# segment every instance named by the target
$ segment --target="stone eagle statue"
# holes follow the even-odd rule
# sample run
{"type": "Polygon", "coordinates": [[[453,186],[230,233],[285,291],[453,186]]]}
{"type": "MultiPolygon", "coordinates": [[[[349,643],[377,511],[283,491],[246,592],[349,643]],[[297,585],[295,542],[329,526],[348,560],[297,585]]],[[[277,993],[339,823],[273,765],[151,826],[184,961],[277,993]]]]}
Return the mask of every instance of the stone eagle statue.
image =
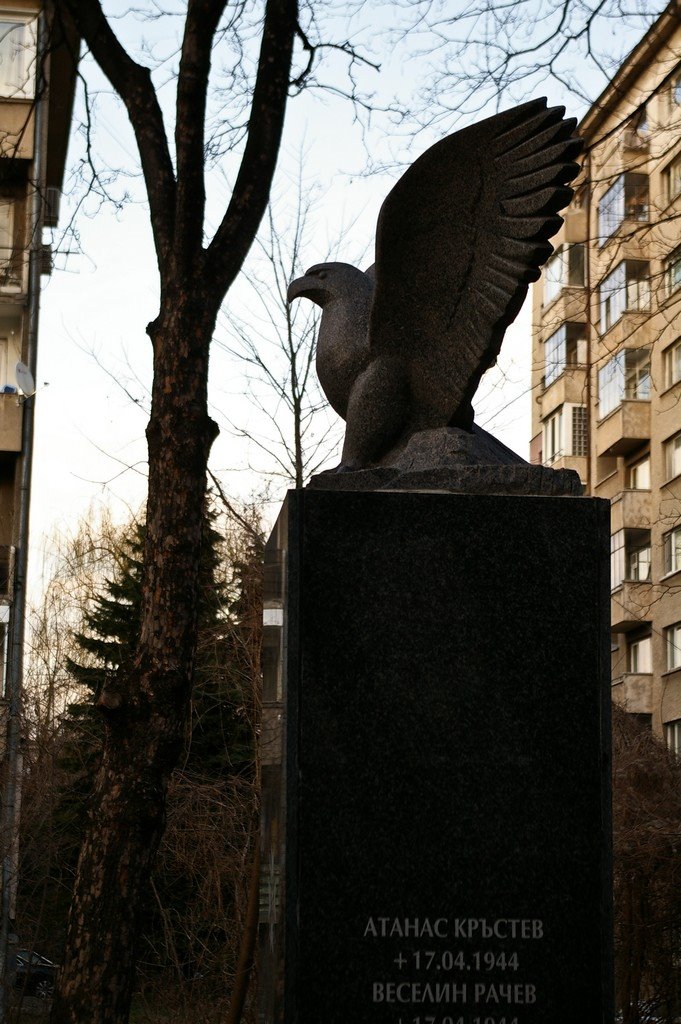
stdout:
{"type": "Polygon", "coordinates": [[[340,472],[394,465],[414,435],[443,428],[484,435],[473,423],[472,400],[484,372],[495,363],[506,329],[519,313],[530,283],[538,279],[541,266],[554,250],[548,240],[563,224],[558,214],[574,195],[568,184],[580,170],[574,161],[582,142],[573,136],[576,119],[564,119],[564,107],[547,108],[546,99],[537,99],[497,114],[441,140],[421,155],[392,188],[379,211],[374,265],[365,272],[343,262],[315,265],[289,286],[288,301],[304,296],[323,308],[316,355],[319,381],[332,407],[347,423],[340,472]]]}

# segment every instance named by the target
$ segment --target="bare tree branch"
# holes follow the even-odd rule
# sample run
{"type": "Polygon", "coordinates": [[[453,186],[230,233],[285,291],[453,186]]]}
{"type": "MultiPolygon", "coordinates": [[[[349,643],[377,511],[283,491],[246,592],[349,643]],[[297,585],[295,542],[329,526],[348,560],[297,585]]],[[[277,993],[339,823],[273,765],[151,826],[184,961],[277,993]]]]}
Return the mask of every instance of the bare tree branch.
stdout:
{"type": "Polygon", "coordinates": [[[205,201],[204,162],[204,138],[208,80],[214,35],[228,0],[189,0],[185,24],[177,87],[175,141],[177,168],[177,187],[174,244],[174,259],[183,261],[185,270],[195,262],[202,248],[205,201]]]}
{"type": "Polygon", "coordinates": [[[258,68],[253,94],[247,140],[228,208],[207,252],[206,270],[224,292],[238,273],[267,206],[269,189],[279,148],[288,92],[294,33],[297,21],[297,0],[267,0],[258,68]]]}
{"type": "Polygon", "coordinates": [[[174,227],[176,185],[163,118],[149,70],[135,62],[122,46],[104,15],[99,0],[56,0],[56,10],[66,9],[73,19],[95,58],[114,88],[125,104],[137,140],[148,196],[153,234],[160,268],[165,267],[171,252],[174,227]]]}

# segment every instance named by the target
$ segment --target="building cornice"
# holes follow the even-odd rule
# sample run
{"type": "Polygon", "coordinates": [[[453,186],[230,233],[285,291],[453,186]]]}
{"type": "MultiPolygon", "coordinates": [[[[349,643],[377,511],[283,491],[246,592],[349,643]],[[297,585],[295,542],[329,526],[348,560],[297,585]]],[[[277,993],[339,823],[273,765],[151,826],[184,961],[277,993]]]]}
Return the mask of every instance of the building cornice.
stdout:
{"type": "Polygon", "coordinates": [[[623,62],[619,70],[591,107],[579,125],[579,134],[589,142],[593,142],[597,133],[609,116],[623,99],[627,98],[638,77],[646,71],[661,49],[681,25],[681,0],[671,0],[665,10],[623,62]]]}

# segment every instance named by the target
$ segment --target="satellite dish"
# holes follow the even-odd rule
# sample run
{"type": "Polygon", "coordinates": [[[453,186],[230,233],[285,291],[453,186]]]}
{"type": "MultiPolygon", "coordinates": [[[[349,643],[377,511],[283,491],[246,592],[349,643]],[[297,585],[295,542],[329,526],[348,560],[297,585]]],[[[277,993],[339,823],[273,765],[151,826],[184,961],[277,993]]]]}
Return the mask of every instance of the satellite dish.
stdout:
{"type": "Polygon", "coordinates": [[[21,391],[26,397],[30,397],[35,394],[36,390],[34,379],[28,366],[24,363],[20,361],[16,363],[15,374],[17,383],[21,391]]]}

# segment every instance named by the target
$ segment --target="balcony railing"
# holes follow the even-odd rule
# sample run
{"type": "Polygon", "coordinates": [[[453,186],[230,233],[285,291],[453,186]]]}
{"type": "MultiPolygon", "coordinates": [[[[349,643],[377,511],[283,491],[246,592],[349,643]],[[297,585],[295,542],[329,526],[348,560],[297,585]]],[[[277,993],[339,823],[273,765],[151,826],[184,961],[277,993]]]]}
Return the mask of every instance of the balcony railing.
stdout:
{"type": "Polygon", "coordinates": [[[550,464],[552,469],[558,470],[563,469],[573,470],[579,474],[581,482],[585,484],[587,477],[587,457],[583,456],[560,453],[550,464]]]}
{"type": "Polygon", "coordinates": [[[546,418],[553,411],[565,403],[580,405],[584,403],[587,386],[587,369],[583,364],[566,364],[547,384],[546,377],[542,378],[541,408],[542,417],[546,418]]]}
{"type": "Polygon", "coordinates": [[[623,399],[616,409],[597,424],[597,454],[601,457],[623,456],[632,451],[650,437],[650,401],[623,399]]]}
{"type": "Polygon", "coordinates": [[[613,533],[621,529],[645,529],[649,530],[653,521],[653,515],[652,496],[649,490],[621,490],[612,497],[611,510],[611,529],[613,533]]]}
{"type": "Polygon", "coordinates": [[[637,714],[650,714],[652,710],[652,685],[653,677],[651,673],[626,673],[612,681],[612,698],[630,713],[637,714]]]}
{"type": "Polygon", "coordinates": [[[624,633],[641,626],[650,621],[651,612],[653,603],[652,586],[651,581],[641,581],[625,580],[611,594],[611,629],[613,633],[624,633]]]}

